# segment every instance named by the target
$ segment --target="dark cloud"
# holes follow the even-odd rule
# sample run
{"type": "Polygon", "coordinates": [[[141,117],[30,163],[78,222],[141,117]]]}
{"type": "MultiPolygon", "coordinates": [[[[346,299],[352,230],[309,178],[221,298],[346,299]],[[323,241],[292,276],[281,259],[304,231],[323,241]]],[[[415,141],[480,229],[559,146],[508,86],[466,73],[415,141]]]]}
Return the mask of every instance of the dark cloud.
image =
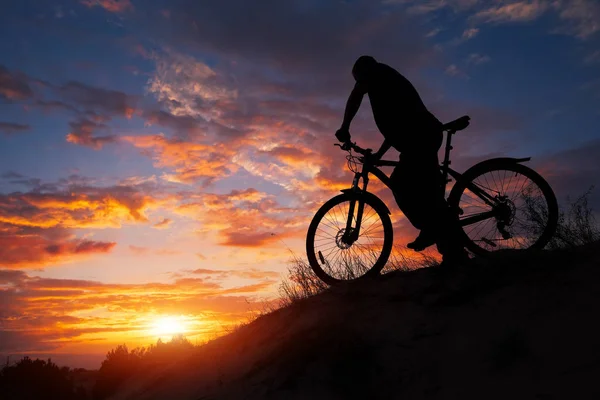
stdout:
{"type": "Polygon", "coordinates": [[[0,98],[4,98],[10,100],[23,100],[31,98],[33,95],[33,91],[30,86],[28,78],[23,73],[9,71],[4,65],[0,65],[0,98]]]}
{"type": "Polygon", "coordinates": [[[562,204],[565,204],[567,196],[574,200],[585,193],[591,186],[595,186],[589,198],[590,205],[596,212],[600,211],[600,175],[598,172],[598,161],[600,158],[600,140],[596,139],[585,143],[578,147],[561,151],[532,159],[532,164],[539,173],[549,182],[556,193],[557,197],[562,204]]]}
{"type": "Polygon", "coordinates": [[[106,89],[88,85],[80,82],[72,81],[60,86],[56,89],[63,99],[77,106],[82,107],[86,110],[97,111],[110,117],[119,116],[130,118],[135,111],[136,98],[119,91],[106,89]]]}
{"type": "Polygon", "coordinates": [[[211,0],[200,2],[189,0],[169,1],[170,20],[157,21],[156,32],[161,36],[183,45],[228,56],[234,59],[244,58],[248,60],[263,61],[283,72],[297,73],[310,72],[312,76],[330,76],[331,72],[348,74],[352,62],[361,54],[368,52],[376,56],[390,55],[388,61],[404,68],[414,67],[430,54],[423,41],[424,35],[419,35],[420,28],[403,13],[394,8],[382,8],[380,3],[362,0],[350,2],[331,2],[292,0],[269,0],[261,2],[260,6],[243,0],[211,0]]]}
{"type": "MultiPolygon", "coordinates": [[[[76,115],[76,119],[69,123],[71,130],[66,136],[68,142],[97,149],[101,149],[105,144],[117,142],[117,136],[109,134],[99,136],[95,133],[102,130],[110,132],[110,127],[106,124],[114,118],[119,117],[131,119],[136,113],[138,98],[120,91],[102,88],[74,81],[59,85],[28,77],[23,74],[10,72],[4,66],[0,65],[0,98],[5,98],[11,101],[29,102],[32,107],[51,112],[66,110],[76,115]],[[31,86],[34,82],[38,88],[48,89],[34,92],[31,86]]],[[[30,129],[28,125],[0,122],[0,133],[8,134],[26,131],[30,129]]]]}
{"type": "Polygon", "coordinates": [[[4,179],[20,179],[25,177],[23,175],[13,171],[9,171],[4,173],[0,176],[4,179]]]}
{"type": "Polygon", "coordinates": [[[90,147],[97,150],[101,149],[104,145],[117,142],[119,138],[115,135],[105,135],[97,136],[96,132],[100,130],[105,130],[109,128],[105,124],[99,123],[85,119],[81,119],[68,123],[71,127],[71,132],[67,134],[66,138],[68,142],[84,146],[90,147]]]}
{"type": "Polygon", "coordinates": [[[76,113],[80,113],[79,112],[76,107],[61,101],[57,100],[38,100],[33,104],[45,111],[52,112],[61,110],[65,110],[76,113]]]}
{"type": "Polygon", "coordinates": [[[180,116],[174,115],[163,110],[150,110],[145,113],[144,116],[147,125],[157,125],[168,128],[173,130],[177,136],[183,139],[187,139],[206,135],[207,131],[207,125],[205,120],[186,115],[180,116]]]}
{"type": "Polygon", "coordinates": [[[30,130],[32,126],[28,125],[15,123],[5,122],[0,121],[0,133],[2,133],[8,135],[25,132],[30,130]]]}

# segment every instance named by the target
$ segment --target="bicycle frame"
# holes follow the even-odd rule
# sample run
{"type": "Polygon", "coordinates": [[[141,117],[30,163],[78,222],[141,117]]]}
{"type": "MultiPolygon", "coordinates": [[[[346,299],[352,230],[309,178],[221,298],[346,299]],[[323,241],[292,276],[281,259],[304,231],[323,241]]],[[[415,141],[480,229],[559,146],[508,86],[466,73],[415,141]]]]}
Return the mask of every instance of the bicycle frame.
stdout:
{"type": "MultiPolygon", "coordinates": [[[[366,192],[369,180],[369,174],[373,174],[391,190],[391,180],[379,167],[384,167],[386,166],[395,167],[399,165],[400,161],[382,160],[372,162],[366,157],[363,163],[363,168],[361,172],[356,172],[353,180],[352,187],[353,191],[361,190],[366,192]],[[363,181],[363,189],[358,188],[359,182],[361,178],[363,181]]],[[[451,144],[452,135],[456,132],[448,130],[445,148],[445,154],[444,159],[440,166],[443,176],[443,185],[441,189],[445,195],[447,183],[452,182],[448,177],[449,175],[457,181],[461,180],[463,175],[449,167],[451,163],[450,158],[450,153],[453,148],[451,144]]],[[[475,193],[481,196],[488,204],[492,205],[493,198],[473,185],[467,187],[475,193]]]]}
{"type": "MultiPolygon", "coordinates": [[[[386,166],[395,167],[399,165],[400,161],[382,160],[372,162],[367,155],[363,159],[363,166],[362,171],[355,173],[352,185],[349,191],[358,192],[367,192],[369,177],[369,173],[375,176],[390,189],[392,184],[391,179],[378,167],[384,167],[386,166]],[[359,185],[361,178],[364,186],[360,189],[359,185]]],[[[460,226],[470,225],[496,216],[495,207],[499,201],[471,182],[466,182],[465,185],[469,190],[487,204],[492,207],[492,210],[468,217],[460,220],[460,226]]],[[[446,130],[447,134],[444,155],[444,159],[440,166],[443,177],[443,184],[441,188],[445,199],[447,184],[453,180],[448,177],[452,178],[457,182],[462,182],[463,175],[450,167],[451,162],[450,155],[452,148],[452,136],[457,132],[453,130],[446,130]]],[[[364,201],[359,201],[356,219],[356,227],[352,228],[352,222],[356,205],[356,201],[351,201],[343,240],[350,244],[358,239],[364,208],[364,201]]],[[[530,159],[521,159],[518,161],[526,161],[530,159]]],[[[354,145],[355,150],[360,148],[354,145]]],[[[457,210],[460,215],[462,210],[457,210]]]]}

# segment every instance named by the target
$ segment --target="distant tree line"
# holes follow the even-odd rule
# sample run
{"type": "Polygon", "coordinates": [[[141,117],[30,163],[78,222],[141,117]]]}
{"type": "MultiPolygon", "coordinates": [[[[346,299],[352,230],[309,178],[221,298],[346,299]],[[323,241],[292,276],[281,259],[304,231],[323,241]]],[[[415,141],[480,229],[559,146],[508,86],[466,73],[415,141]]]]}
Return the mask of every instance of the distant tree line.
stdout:
{"type": "Polygon", "coordinates": [[[34,360],[25,357],[12,365],[5,365],[0,371],[0,399],[5,400],[103,400],[116,393],[124,382],[137,372],[149,369],[156,366],[171,362],[189,355],[195,346],[182,335],[176,335],[167,343],[159,339],[156,344],[145,347],[139,347],[129,351],[126,345],[120,345],[108,352],[98,371],[87,371],[83,369],[72,369],[68,367],[59,367],[49,359],[47,361],[38,359],[34,360]],[[86,379],[92,378],[95,382],[89,385],[88,389],[79,383],[84,374],[86,379]]]}
{"type": "Polygon", "coordinates": [[[159,365],[167,363],[186,356],[194,349],[194,345],[182,335],[178,335],[173,337],[170,342],[164,342],[159,339],[155,345],[151,345],[147,347],[139,347],[129,351],[126,345],[121,345],[107,353],[106,359],[102,363],[99,371],[97,380],[93,388],[93,400],[100,400],[105,399],[114,394],[127,379],[137,372],[159,365]]]}
{"type": "Polygon", "coordinates": [[[66,400],[85,400],[89,398],[85,389],[81,386],[76,386],[74,382],[74,374],[83,371],[79,369],[73,370],[68,367],[59,367],[49,359],[46,361],[38,359],[33,360],[28,357],[25,357],[13,365],[5,365],[0,372],[0,398],[8,400],[53,400],[57,399],[66,400]]]}

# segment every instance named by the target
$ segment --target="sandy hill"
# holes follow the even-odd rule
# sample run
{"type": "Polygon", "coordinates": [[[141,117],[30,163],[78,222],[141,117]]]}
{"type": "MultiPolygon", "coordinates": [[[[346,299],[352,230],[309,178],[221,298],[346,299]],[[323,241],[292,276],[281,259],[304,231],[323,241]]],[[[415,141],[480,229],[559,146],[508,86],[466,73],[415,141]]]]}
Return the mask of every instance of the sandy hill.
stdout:
{"type": "Polygon", "coordinates": [[[600,243],[572,251],[546,252],[525,256],[506,254],[494,261],[477,261],[474,265],[453,270],[435,267],[408,272],[396,272],[385,275],[375,281],[333,288],[326,292],[265,316],[227,336],[211,342],[184,360],[161,370],[139,374],[125,384],[116,399],[387,399],[600,399],[600,243]]]}

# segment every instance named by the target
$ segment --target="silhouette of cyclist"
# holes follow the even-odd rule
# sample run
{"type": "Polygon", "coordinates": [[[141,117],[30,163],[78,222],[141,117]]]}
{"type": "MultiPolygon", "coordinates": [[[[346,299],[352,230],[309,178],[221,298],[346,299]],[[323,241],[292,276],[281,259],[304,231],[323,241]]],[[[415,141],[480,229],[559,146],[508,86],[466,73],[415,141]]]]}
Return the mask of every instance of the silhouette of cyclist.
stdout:
{"type": "Polygon", "coordinates": [[[348,99],[341,128],[336,132],[337,139],[347,143],[350,139],[349,127],[359,109],[364,95],[368,94],[377,127],[384,137],[381,147],[372,157],[379,159],[393,146],[400,154],[400,160],[390,177],[392,182],[392,191],[399,207],[414,227],[420,230],[419,236],[406,246],[418,252],[436,243],[444,264],[454,264],[463,262],[469,259],[459,239],[461,234],[457,217],[450,210],[444,198],[442,176],[439,166],[438,152],[443,140],[443,124],[426,108],[414,86],[402,75],[390,66],[377,62],[372,56],[362,56],[355,62],[352,73],[356,83],[348,99]]]}

